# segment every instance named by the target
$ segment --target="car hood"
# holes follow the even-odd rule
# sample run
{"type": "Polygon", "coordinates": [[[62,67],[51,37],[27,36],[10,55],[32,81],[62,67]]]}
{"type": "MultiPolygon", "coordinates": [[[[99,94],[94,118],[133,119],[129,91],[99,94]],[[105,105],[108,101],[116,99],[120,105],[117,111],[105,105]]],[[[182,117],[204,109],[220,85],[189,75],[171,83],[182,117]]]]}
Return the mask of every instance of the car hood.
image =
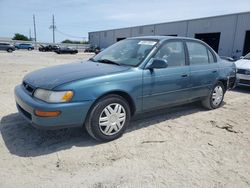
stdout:
{"type": "Polygon", "coordinates": [[[250,60],[245,59],[241,59],[237,61],[236,60],[235,64],[238,69],[250,69],[250,60]]]}
{"type": "Polygon", "coordinates": [[[81,79],[86,79],[101,76],[107,75],[109,74],[122,72],[130,68],[126,66],[121,66],[110,64],[98,63],[90,61],[84,61],[82,62],[74,63],[56,66],[35,71],[28,74],[24,77],[23,81],[27,83],[36,88],[53,89],[53,88],[66,83],[81,79]]]}

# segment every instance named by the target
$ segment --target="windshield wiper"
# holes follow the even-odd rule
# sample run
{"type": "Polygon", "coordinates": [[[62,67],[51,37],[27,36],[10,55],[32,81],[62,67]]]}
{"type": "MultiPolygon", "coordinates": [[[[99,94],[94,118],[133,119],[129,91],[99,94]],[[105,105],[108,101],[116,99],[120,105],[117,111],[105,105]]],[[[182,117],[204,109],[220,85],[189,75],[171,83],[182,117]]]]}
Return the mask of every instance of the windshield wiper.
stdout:
{"type": "Polygon", "coordinates": [[[120,64],[114,61],[107,59],[101,59],[96,61],[102,63],[113,64],[121,66],[120,65],[120,64]]]}

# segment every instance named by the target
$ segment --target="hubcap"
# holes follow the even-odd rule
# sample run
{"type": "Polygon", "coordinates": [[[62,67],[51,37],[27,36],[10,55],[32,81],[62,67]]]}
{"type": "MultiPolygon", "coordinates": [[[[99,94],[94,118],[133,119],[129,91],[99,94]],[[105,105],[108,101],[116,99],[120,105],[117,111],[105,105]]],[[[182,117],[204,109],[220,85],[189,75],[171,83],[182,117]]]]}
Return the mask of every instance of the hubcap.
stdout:
{"type": "Polygon", "coordinates": [[[214,89],[212,97],[212,102],[214,106],[218,106],[221,102],[223,98],[223,90],[221,86],[216,86],[214,89]]]}
{"type": "Polygon", "coordinates": [[[108,136],[113,135],[117,133],[121,130],[124,125],[126,118],[126,112],[123,106],[117,103],[112,103],[104,108],[99,118],[99,127],[102,133],[108,136]]]}

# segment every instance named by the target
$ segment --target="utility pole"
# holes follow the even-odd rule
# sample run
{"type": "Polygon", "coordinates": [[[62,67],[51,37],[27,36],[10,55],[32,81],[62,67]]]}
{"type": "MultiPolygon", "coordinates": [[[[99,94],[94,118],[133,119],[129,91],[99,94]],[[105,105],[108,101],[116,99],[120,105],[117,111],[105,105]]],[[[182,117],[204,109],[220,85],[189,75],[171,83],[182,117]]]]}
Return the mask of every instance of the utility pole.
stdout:
{"type": "Polygon", "coordinates": [[[52,16],[52,25],[50,25],[49,29],[52,29],[53,35],[53,43],[55,43],[55,32],[56,26],[55,26],[54,13],[52,16]]]}
{"type": "Polygon", "coordinates": [[[31,28],[29,28],[29,40],[32,40],[31,35],[31,28]]]}
{"type": "Polygon", "coordinates": [[[36,28],[35,15],[33,13],[33,19],[34,31],[34,35],[35,45],[35,49],[37,47],[37,43],[36,32],[36,28]]]}
{"type": "Polygon", "coordinates": [[[54,13],[52,18],[52,22],[53,36],[53,43],[55,43],[55,26],[54,17],[54,13]]]}

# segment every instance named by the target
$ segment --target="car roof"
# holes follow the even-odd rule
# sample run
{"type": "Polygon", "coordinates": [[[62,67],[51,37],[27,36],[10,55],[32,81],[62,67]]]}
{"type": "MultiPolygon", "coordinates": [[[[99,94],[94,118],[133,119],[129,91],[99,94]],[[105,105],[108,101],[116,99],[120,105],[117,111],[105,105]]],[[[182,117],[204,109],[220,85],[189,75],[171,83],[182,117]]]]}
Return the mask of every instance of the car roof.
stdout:
{"type": "Polygon", "coordinates": [[[186,37],[169,36],[168,36],[142,36],[138,37],[132,37],[127,39],[135,39],[150,40],[156,40],[163,41],[171,39],[187,40],[200,41],[200,40],[192,38],[186,37]]]}

